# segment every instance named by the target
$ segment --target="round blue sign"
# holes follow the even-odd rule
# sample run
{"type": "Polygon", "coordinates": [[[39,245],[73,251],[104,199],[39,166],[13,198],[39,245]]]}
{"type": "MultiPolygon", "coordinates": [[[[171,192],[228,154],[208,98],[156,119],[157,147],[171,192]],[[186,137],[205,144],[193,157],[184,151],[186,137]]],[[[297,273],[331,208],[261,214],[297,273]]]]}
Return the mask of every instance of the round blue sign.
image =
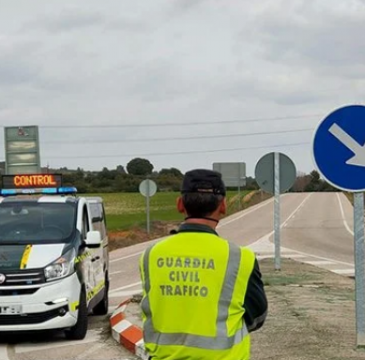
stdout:
{"type": "Polygon", "coordinates": [[[329,115],[320,123],[314,136],[313,145],[313,157],[318,170],[325,179],[328,182],[337,188],[350,192],[365,191],[365,106],[356,105],[339,108],[329,115]]]}

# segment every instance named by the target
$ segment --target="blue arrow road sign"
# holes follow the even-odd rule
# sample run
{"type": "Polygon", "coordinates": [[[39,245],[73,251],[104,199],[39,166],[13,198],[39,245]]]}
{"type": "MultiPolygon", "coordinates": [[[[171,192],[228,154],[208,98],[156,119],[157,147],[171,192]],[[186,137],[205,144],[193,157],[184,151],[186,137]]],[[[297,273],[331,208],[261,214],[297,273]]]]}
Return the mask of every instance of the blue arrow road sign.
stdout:
{"type": "Polygon", "coordinates": [[[339,108],[326,117],[319,125],[315,134],[313,144],[313,157],[318,170],[325,179],[331,184],[337,188],[350,192],[365,191],[365,106],[355,105],[339,108]]]}

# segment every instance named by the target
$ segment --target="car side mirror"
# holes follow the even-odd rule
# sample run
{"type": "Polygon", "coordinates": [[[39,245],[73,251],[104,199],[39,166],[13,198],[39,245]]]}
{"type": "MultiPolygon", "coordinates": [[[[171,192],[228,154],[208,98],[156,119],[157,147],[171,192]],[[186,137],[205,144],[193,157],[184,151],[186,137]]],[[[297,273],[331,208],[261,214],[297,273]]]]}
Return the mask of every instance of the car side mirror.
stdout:
{"type": "Polygon", "coordinates": [[[87,233],[87,236],[85,242],[87,247],[91,248],[92,247],[100,247],[102,243],[101,233],[98,231],[91,231],[87,233]]]}

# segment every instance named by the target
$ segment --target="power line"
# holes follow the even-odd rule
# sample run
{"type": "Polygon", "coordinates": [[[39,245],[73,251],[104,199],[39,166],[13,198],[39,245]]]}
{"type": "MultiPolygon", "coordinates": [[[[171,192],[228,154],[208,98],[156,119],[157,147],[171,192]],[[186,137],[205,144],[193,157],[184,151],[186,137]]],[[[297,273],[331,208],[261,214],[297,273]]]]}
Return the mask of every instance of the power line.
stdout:
{"type": "Polygon", "coordinates": [[[129,158],[138,157],[159,156],[178,155],[182,155],[202,153],[213,153],[217,152],[238,151],[256,149],[286,147],[307,145],[311,142],[301,142],[299,143],[291,143],[275,145],[267,145],[250,147],[236,148],[213,149],[209,150],[199,150],[189,151],[171,152],[159,153],[131,154],[127,154],[101,155],[96,155],[76,156],[78,155],[70,156],[56,156],[44,157],[50,159],[83,159],[106,158],[112,158],[131,157],[129,158]]]}
{"type": "Polygon", "coordinates": [[[48,144],[74,144],[83,145],[86,143],[91,143],[95,144],[102,143],[121,143],[140,142],[163,141],[192,140],[198,140],[222,138],[242,137],[262,135],[280,134],[297,132],[314,131],[311,127],[306,129],[296,129],[286,130],[258,132],[251,133],[227,134],[214,135],[202,136],[191,136],[163,138],[156,138],[134,139],[129,139],[107,140],[84,140],[76,143],[72,141],[47,141],[41,143],[48,144]]]}
{"type": "MultiPolygon", "coordinates": [[[[80,125],[74,124],[77,123],[76,119],[73,124],[67,125],[39,125],[40,128],[49,129],[55,128],[60,129],[64,128],[67,129],[101,128],[126,128],[149,127],[162,127],[173,126],[171,127],[180,126],[212,125],[219,124],[246,123],[254,122],[267,121],[275,121],[284,120],[299,119],[315,117],[323,118],[323,114],[315,114],[309,115],[301,115],[278,117],[252,118],[238,120],[216,121],[208,121],[188,122],[166,123],[153,123],[131,124],[120,124],[80,125]]],[[[3,127],[7,125],[0,125],[3,127]]]]}

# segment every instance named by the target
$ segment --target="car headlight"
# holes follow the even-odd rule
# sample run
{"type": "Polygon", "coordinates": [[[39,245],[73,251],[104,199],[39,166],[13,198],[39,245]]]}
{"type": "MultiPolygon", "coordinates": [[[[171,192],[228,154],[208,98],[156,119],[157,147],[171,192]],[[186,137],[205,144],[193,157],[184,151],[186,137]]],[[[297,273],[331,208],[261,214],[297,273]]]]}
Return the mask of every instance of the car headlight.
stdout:
{"type": "Polygon", "coordinates": [[[73,273],[74,269],[75,255],[75,250],[71,249],[51,264],[45,268],[44,273],[45,273],[45,277],[47,281],[56,280],[67,276],[73,273]]]}

